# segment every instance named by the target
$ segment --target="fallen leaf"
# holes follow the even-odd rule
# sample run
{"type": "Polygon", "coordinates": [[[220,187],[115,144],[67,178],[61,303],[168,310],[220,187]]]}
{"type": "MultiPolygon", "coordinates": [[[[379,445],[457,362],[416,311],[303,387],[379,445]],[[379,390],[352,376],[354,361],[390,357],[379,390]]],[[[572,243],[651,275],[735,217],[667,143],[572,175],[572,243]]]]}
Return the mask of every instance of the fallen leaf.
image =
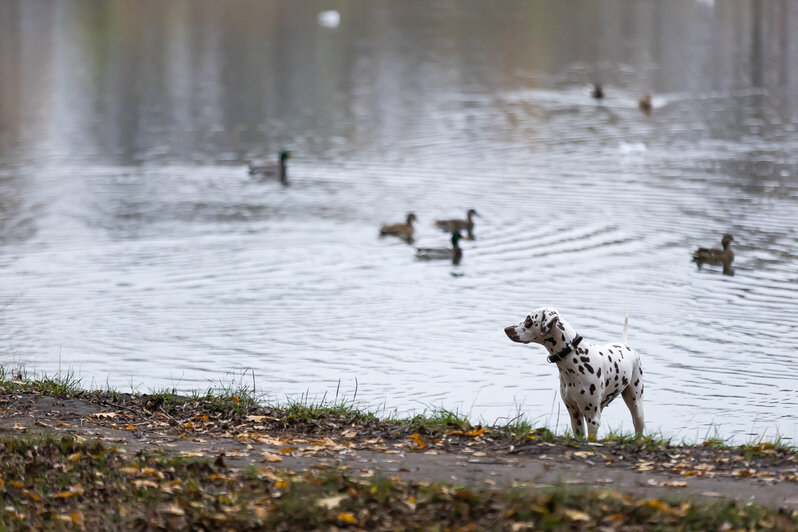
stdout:
{"type": "Polygon", "coordinates": [[[338,514],[338,520],[344,523],[356,523],[357,521],[356,517],[350,512],[342,512],[338,514]]]}
{"type": "Polygon", "coordinates": [[[172,504],[168,505],[162,506],[158,508],[159,512],[165,513],[170,515],[181,516],[185,515],[185,510],[176,504],[172,504]]]}
{"type": "Polygon", "coordinates": [[[103,418],[113,418],[118,416],[120,414],[117,412],[98,412],[90,415],[90,417],[103,418]]]}
{"type": "Polygon", "coordinates": [[[586,513],[578,510],[570,509],[565,509],[564,512],[565,514],[570,520],[575,521],[589,522],[591,520],[590,516],[586,513]]]}
{"type": "Polygon", "coordinates": [[[488,429],[485,427],[479,427],[479,426],[470,431],[465,433],[465,436],[474,437],[484,434],[488,429]]]}
{"type": "Polygon", "coordinates": [[[283,458],[275,454],[268,452],[262,452],[261,455],[263,457],[263,461],[268,462],[282,462],[283,458]]]}
{"type": "Polygon", "coordinates": [[[316,506],[330,510],[335,508],[339,506],[342,501],[348,498],[348,495],[344,494],[340,494],[318,499],[316,502],[316,506]]]}
{"type": "Polygon", "coordinates": [[[595,455],[597,453],[586,451],[578,451],[573,453],[574,456],[581,458],[587,458],[595,455]]]}
{"type": "Polygon", "coordinates": [[[353,429],[344,430],[341,434],[342,437],[349,439],[354,438],[358,433],[359,432],[353,429]]]}
{"type": "Polygon", "coordinates": [[[421,438],[420,434],[416,433],[414,433],[409,436],[416,446],[415,448],[419,450],[422,449],[426,448],[428,444],[421,438]]]}
{"type": "Polygon", "coordinates": [[[15,423],[13,427],[14,430],[25,431],[26,431],[26,427],[23,425],[16,423],[15,423]]]}
{"type": "Polygon", "coordinates": [[[55,498],[68,498],[83,494],[85,490],[80,486],[76,485],[70,487],[69,491],[59,492],[52,496],[55,498]]]}
{"type": "Polygon", "coordinates": [[[281,454],[289,454],[294,451],[298,449],[296,446],[287,446],[280,449],[277,452],[281,454]]]}

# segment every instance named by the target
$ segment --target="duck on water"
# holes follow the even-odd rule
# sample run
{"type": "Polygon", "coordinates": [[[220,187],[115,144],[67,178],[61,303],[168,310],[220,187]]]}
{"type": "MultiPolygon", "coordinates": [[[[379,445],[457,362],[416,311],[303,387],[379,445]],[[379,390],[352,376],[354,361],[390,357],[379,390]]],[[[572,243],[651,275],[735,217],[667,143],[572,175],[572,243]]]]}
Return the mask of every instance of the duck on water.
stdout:
{"type": "Polygon", "coordinates": [[[462,248],[459,247],[459,241],[462,237],[461,233],[457,230],[454,230],[451,237],[452,248],[416,248],[416,257],[421,260],[451,260],[452,264],[458,265],[462,259],[463,253],[462,248]]]}
{"type": "Polygon", "coordinates": [[[288,185],[287,176],[287,160],[291,158],[291,152],[283,150],[279,153],[278,162],[275,164],[271,164],[257,165],[250,163],[248,171],[250,176],[258,176],[262,179],[274,178],[278,178],[281,184],[288,185]]]}

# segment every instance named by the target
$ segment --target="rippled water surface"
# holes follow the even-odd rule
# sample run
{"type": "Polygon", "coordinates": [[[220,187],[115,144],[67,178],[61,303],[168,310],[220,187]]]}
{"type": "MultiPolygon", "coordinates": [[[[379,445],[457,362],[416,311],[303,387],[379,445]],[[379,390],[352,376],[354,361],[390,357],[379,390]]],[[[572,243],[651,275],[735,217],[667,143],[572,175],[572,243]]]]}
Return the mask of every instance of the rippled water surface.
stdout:
{"type": "MultiPolygon", "coordinates": [[[[371,409],[403,415],[441,406],[490,423],[523,414],[535,422],[564,429],[568,420],[556,395],[557,377],[542,347],[512,344],[501,331],[539,305],[553,305],[589,342],[619,341],[626,312],[630,317],[630,341],[644,357],[648,428],[684,438],[798,435],[798,4],[784,1],[577,2],[321,1],[223,1],[0,2],[0,363],[50,375],[70,369],[86,385],[145,391],[167,387],[187,390],[234,383],[254,386],[272,399],[345,397],[371,409]],[[446,246],[449,238],[432,227],[435,219],[461,216],[477,208],[476,240],[465,241],[462,264],[418,262],[407,244],[377,235],[379,225],[417,213],[417,245],[446,246]],[[696,246],[717,246],[724,231],[737,239],[733,277],[689,262],[696,246]],[[283,147],[292,150],[288,187],[247,176],[247,160],[272,160],[283,147]],[[340,11],[339,27],[321,27],[317,14],[330,8],[340,11]],[[650,117],[637,110],[637,99],[648,91],[655,97],[650,117]],[[603,82],[607,96],[601,103],[590,98],[588,83],[603,82]]],[[[618,401],[604,411],[604,428],[632,429],[627,409],[618,401]]]]}

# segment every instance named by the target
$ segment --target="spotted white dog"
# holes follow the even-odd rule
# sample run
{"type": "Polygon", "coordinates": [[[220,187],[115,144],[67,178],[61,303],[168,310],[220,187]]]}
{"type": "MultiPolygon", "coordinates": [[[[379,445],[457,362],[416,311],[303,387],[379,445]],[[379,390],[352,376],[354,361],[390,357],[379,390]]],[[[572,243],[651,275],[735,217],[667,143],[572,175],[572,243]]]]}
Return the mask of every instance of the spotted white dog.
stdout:
{"type": "Polygon", "coordinates": [[[582,337],[553,309],[544,307],[534,310],[521,324],[508,326],[503,330],[513,342],[542,344],[549,352],[548,362],[557,364],[560,375],[560,389],[562,398],[569,413],[574,434],[578,437],[583,437],[585,423],[590,437],[594,437],[600,425],[601,411],[620,393],[631,413],[636,434],[641,434],[644,428],[642,367],[637,352],[626,344],[627,339],[628,317],[625,321],[623,333],[623,344],[613,344],[599,345],[582,342],[582,337]]]}

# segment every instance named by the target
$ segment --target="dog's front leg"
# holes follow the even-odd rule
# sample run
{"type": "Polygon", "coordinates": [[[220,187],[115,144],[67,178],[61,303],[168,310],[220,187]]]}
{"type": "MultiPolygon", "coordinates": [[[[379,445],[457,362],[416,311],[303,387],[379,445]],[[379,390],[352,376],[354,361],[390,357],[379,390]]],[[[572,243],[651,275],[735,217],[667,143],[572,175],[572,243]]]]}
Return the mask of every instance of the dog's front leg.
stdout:
{"type": "Polygon", "coordinates": [[[596,434],[600,425],[601,411],[595,411],[592,415],[585,417],[588,433],[590,439],[595,439],[596,434]]]}
{"type": "Polygon", "coordinates": [[[579,409],[576,405],[566,403],[566,407],[568,411],[572,427],[575,437],[580,438],[584,438],[584,423],[582,415],[579,409]]]}

